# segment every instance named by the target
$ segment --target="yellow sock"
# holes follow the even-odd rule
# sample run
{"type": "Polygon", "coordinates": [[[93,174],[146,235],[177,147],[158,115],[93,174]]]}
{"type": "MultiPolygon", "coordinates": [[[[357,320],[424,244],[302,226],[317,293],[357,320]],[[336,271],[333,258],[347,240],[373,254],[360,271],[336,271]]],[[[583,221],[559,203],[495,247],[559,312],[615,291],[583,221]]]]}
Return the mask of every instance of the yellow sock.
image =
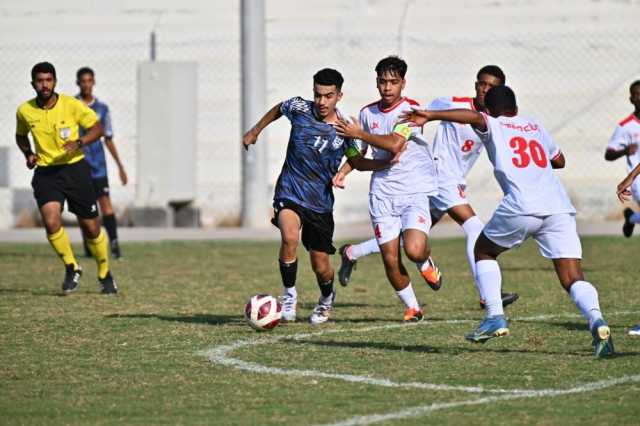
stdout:
{"type": "Polygon", "coordinates": [[[54,250],[62,260],[65,265],[74,264],[74,269],[78,269],[78,264],[74,255],[70,241],[68,235],[62,226],[58,231],[52,234],[48,234],[47,237],[50,243],[54,250]]]}
{"type": "Polygon", "coordinates": [[[87,241],[89,249],[95,259],[97,263],[98,271],[98,277],[101,279],[105,278],[109,270],[108,245],[106,235],[101,228],[99,236],[94,239],[87,238],[87,241]]]}

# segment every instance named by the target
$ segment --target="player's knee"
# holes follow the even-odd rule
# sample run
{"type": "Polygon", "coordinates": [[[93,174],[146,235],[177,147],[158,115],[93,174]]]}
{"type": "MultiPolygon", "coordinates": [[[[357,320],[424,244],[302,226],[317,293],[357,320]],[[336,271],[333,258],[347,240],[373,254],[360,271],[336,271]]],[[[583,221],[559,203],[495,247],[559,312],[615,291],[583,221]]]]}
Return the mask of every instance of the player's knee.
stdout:
{"type": "Polygon", "coordinates": [[[282,235],[282,245],[288,249],[293,249],[294,251],[297,247],[299,242],[298,232],[283,232],[282,235]]]}
{"type": "Polygon", "coordinates": [[[405,245],[405,252],[408,258],[413,262],[423,262],[427,260],[430,255],[430,247],[420,244],[411,244],[409,245],[405,245]]]}

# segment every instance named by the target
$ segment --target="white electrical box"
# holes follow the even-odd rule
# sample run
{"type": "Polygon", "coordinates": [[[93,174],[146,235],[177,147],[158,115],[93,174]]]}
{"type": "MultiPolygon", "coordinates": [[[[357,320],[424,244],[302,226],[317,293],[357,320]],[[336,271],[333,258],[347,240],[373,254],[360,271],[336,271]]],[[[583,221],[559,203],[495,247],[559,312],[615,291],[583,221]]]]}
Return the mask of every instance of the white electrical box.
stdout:
{"type": "Polygon", "coordinates": [[[171,204],[186,204],[196,199],[197,177],[197,64],[189,62],[148,62],[138,64],[137,140],[137,182],[135,206],[140,207],[166,207],[171,204]]]}

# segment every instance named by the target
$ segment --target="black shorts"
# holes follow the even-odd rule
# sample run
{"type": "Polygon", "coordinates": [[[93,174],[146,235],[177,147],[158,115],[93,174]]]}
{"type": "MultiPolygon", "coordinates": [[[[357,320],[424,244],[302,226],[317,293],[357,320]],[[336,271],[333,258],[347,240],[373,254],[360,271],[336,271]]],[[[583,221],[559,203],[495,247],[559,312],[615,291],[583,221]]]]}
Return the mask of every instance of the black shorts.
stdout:
{"type": "Polygon", "coordinates": [[[110,193],[109,185],[109,181],[107,176],[103,176],[105,177],[92,178],[92,183],[96,197],[106,196],[109,197],[110,193]]]}
{"type": "Polygon", "coordinates": [[[98,218],[98,210],[96,202],[96,197],[92,183],[90,167],[84,159],[74,164],[44,167],[36,167],[31,184],[39,208],[49,202],[58,202],[63,206],[66,199],[69,211],[84,219],[98,218]]]}
{"type": "Polygon", "coordinates": [[[333,254],[337,251],[333,245],[334,221],[332,212],[326,213],[318,213],[306,208],[286,199],[275,200],[273,204],[275,215],[271,222],[278,228],[278,216],[281,210],[288,209],[293,211],[300,217],[302,232],[302,241],[303,245],[308,251],[312,250],[329,254],[333,254]]]}

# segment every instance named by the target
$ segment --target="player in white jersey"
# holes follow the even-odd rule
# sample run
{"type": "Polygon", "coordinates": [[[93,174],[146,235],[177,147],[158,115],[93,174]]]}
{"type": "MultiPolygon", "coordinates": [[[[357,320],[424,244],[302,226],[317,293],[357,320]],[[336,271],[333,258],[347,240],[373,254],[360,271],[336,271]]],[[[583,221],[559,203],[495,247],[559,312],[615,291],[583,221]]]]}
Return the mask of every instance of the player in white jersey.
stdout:
{"type": "Polygon", "coordinates": [[[496,259],[501,253],[519,245],[530,236],[535,239],[543,256],[552,259],[560,282],[589,323],[596,357],[605,357],[613,354],[614,350],[609,328],[601,313],[596,289],[584,279],[581,267],[581,244],[576,230],[575,211],[564,188],[551,169],[564,167],[564,156],[551,137],[537,120],[518,115],[515,94],[506,85],[490,89],[485,98],[485,105],[489,114],[466,110],[432,111],[412,111],[403,116],[403,121],[409,121],[417,127],[433,120],[444,120],[470,124],[479,132],[490,160],[494,167],[494,174],[504,193],[504,197],[478,239],[475,246],[476,280],[485,298],[487,315],[478,328],[464,337],[473,342],[484,342],[490,338],[506,336],[509,332],[500,297],[501,273],[496,259]]]}
{"type": "MultiPolygon", "coordinates": [[[[359,121],[347,122],[343,121],[336,127],[340,135],[360,140],[372,146],[372,155],[375,160],[385,160],[404,150],[399,162],[387,169],[373,172],[371,179],[369,197],[369,211],[377,242],[380,247],[387,277],[406,307],[404,321],[420,321],[423,317],[423,312],[415,296],[409,276],[401,261],[400,234],[404,240],[404,252],[411,261],[415,262],[423,275],[430,273],[435,284],[439,286],[440,274],[429,259],[428,233],[431,226],[429,196],[437,194],[437,174],[431,151],[420,129],[398,124],[398,116],[406,109],[419,104],[401,94],[405,85],[406,63],[395,55],[381,60],[376,66],[377,86],[381,99],[361,109],[359,121]]],[[[347,163],[334,178],[334,184],[343,186],[344,178],[351,168],[347,163]]]]}
{"type": "MultiPolygon", "coordinates": [[[[461,226],[466,235],[466,249],[467,257],[473,276],[475,267],[474,250],[475,243],[484,225],[474,212],[465,195],[466,185],[465,178],[481,154],[483,147],[479,137],[470,125],[441,121],[434,137],[433,148],[438,174],[438,194],[430,198],[432,227],[446,214],[461,226]]],[[[484,112],[484,96],[490,88],[505,84],[505,75],[499,67],[494,65],[486,65],[477,72],[475,86],[476,97],[443,97],[435,99],[426,108],[430,110],[441,110],[465,108],[484,112]]],[[[380,251],[375,238],[358,244],[347,244],[340,247],[341,263],[338,276],[340,283],[344,286],[348,285],[358,258],[380,251]]],[[[519,296],[515,293],[502,293],[503,306],[513,303],[519,296]]],[[[482,295],[480,305],[484,307],[482,295]]]]}
{"type": "MultiPolygon", "coordinates": [[[[630,198],[634,195],[632,189],[634,185],[637,185],[638,181],[637,176],[640,175],[640,164],[639,162],[629,174],[617,187],[617,195],[621,202],[629,201],[630,198]]],[[[630,335],[636,336],[640,336],[640,325],[635,325],[629,332],[630,335]]]]}
{"type": "MultiPolygon", "coordinates": [[[[608,145],[605,155],[605,159],[609,161],[613,161],[621,157],[626,156],[626,160],[629,172],[640,163],[640,150],[637,149],[640,142],[640,80],[635,80],[630,87],[630,102],[634,105],[635,111],[620,122],[616,127],[608,145]]],[[[627,237],[631,237],[635,224],[640,223],[640,213],[636,212],[629,208],[625,208],[624,213],[625,221],[623,227],[623,235],[627,237]]],[[[631,194],[636,203],[640,204],[640,180],[636,180],[631,186],[631,194]]]]}

